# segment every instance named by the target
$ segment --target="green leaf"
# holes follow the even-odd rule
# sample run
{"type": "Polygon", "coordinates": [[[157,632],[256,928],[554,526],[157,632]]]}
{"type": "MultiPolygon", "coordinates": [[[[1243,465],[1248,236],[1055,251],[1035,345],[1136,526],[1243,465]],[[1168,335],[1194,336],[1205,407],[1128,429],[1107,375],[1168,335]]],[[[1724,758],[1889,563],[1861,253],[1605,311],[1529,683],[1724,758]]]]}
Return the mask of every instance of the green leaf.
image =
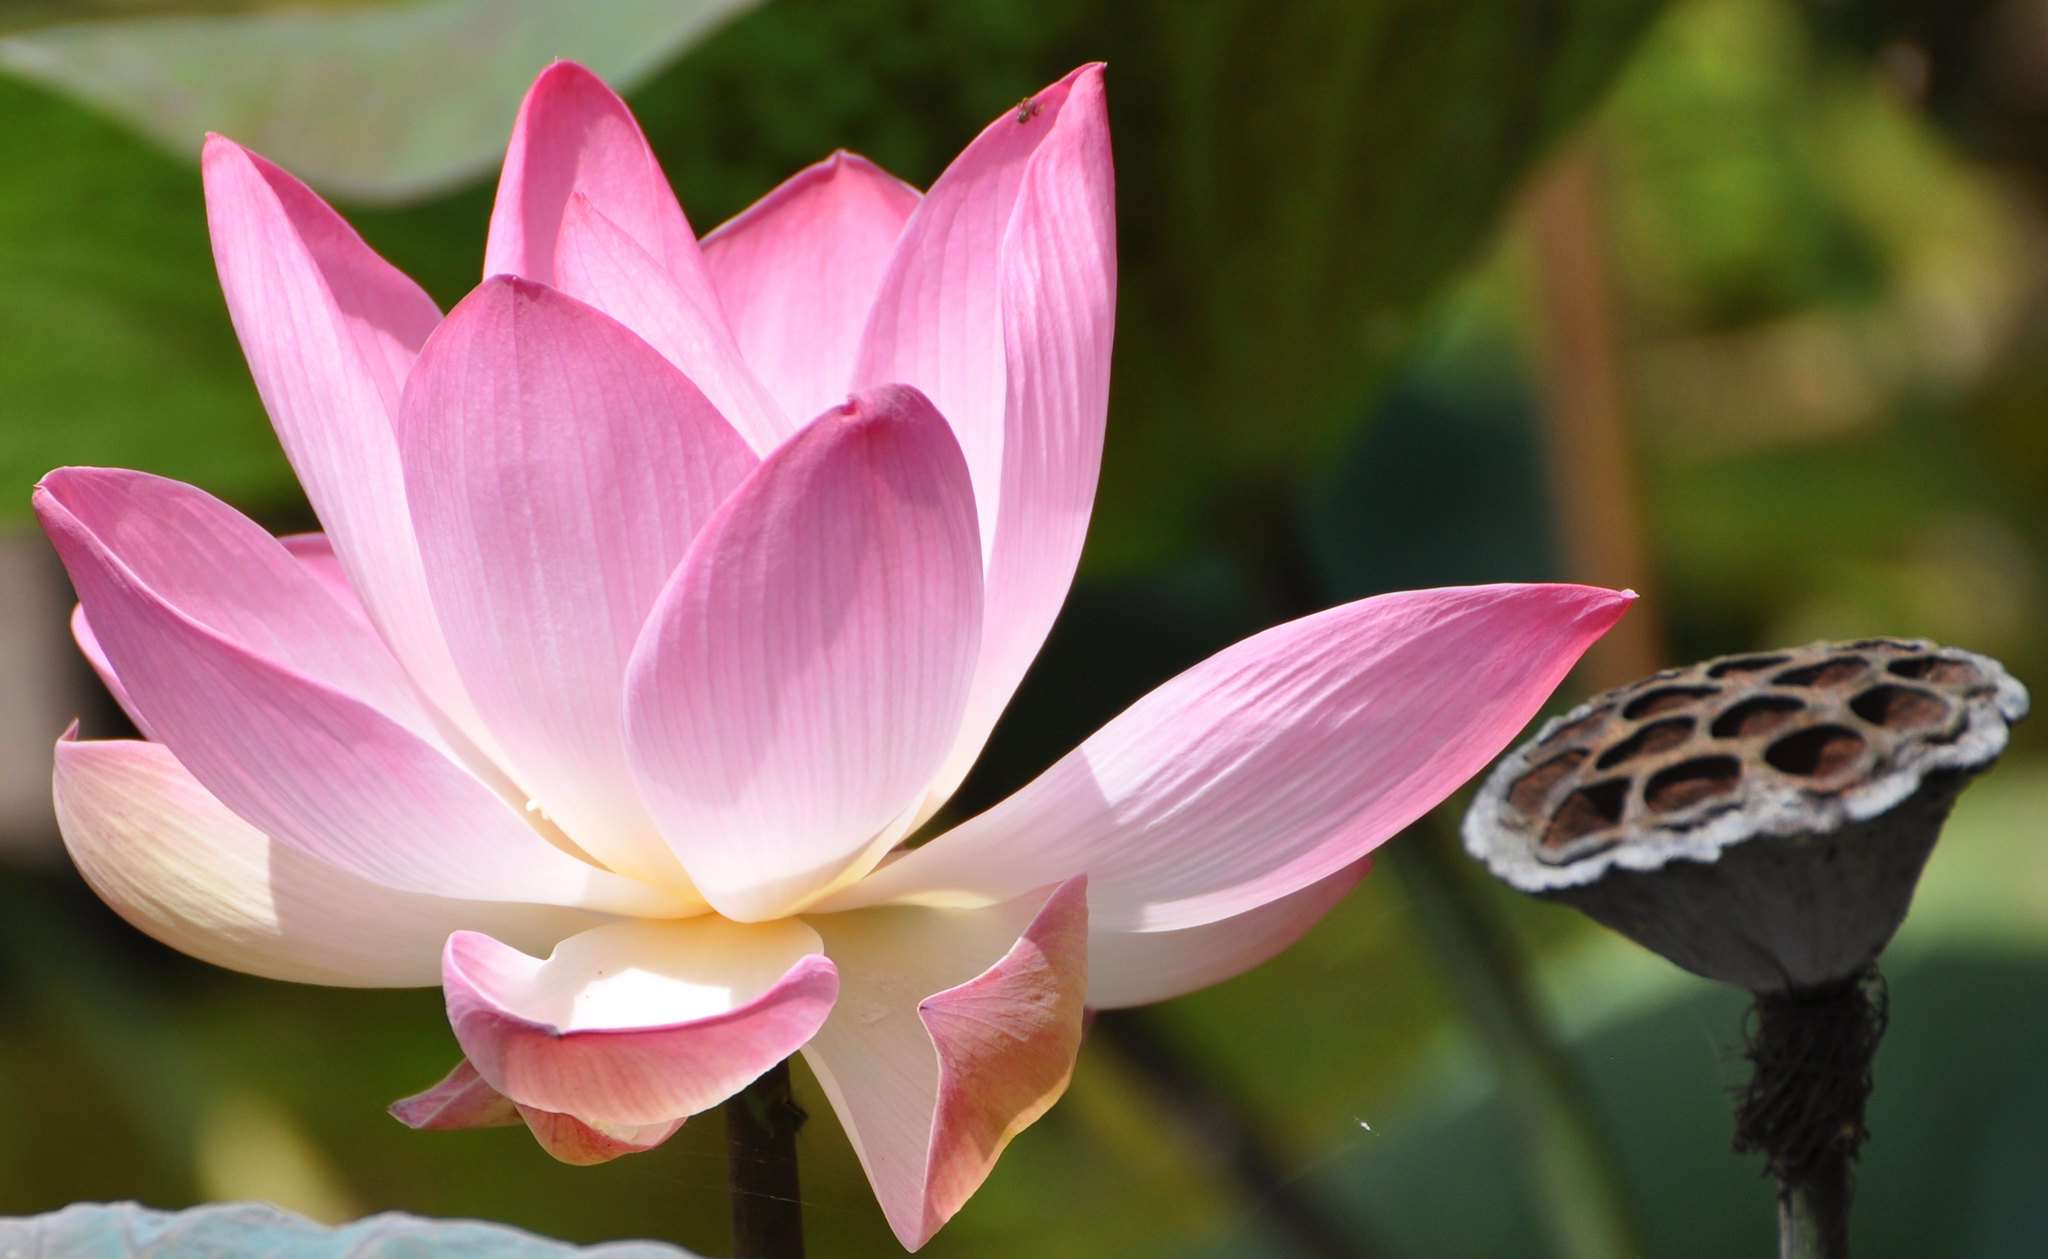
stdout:
{"type": "Polygon", "coordinates": [[[478,1222],[432,1220],[396,1213],[378,1215],[333,1229],[263,1203],[216,1204],[173,1213],[121,1202],[113,1205],[80,1204],[40,1217],[0,1221],[0,1254],[28,1259],[158,1259],[262,1255],[267,1259],[484,1259],[556,1259],[577,1255],[611,1259],[691,1259],[689,1252],[654,1242],[617,1242],[589,1248],[574,1247],[503,1226],[478,1222]]]}
{"type": "Polygon", "coordinates": [[[621,89],[635,84],[690,42],[758,0],[613,0],[601,6],[565,5],[552,0],[425,0],[361,3],[346,5],[138,17],[66,24],[0,39],[0,67],[88,100],[179,154],[188,154],[207,130],[231,135],[330,193],[361,201],[402,201],[454,187],[493,168],[523,92],[538,67],[559,56],[582,61],[621,89]]]}

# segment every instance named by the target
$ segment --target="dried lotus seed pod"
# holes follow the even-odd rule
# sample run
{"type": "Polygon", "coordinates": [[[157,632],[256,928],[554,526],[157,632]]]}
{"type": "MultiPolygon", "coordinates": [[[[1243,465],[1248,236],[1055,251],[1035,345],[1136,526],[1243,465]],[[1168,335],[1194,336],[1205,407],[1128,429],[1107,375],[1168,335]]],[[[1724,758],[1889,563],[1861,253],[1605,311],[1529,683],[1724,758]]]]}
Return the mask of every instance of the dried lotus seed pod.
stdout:
{"type": "Polygon", "coordinates": [[[1859,974],[1895,933],[1948,810],[1970,776],[1993,763],[2028,706],[2027,691],[1993,659],[1920,641],[1871,639],[1716,658],[1607,692],[1554,721],[1499,763],[1464,819],[1465,847],[1498,877],[1525,892],[1565,901],[1691,971],[1760,993],[1817,987],[1859,974]]]}

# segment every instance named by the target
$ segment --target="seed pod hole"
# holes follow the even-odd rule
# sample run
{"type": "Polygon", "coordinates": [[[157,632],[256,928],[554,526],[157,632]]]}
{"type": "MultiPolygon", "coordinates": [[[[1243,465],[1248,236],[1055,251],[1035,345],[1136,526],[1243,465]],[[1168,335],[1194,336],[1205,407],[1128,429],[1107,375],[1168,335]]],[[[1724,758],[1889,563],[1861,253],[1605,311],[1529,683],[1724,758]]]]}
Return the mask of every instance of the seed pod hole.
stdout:
{"type": "Polygon", "coordinates": [[[1612,779],[1577,789],[1565,799],[1546,828],[1541,843],[1556,848],[1619,823],[1625,809],[1629,785],[1628,779],[1612,779]]]}
{"type": "Polygon", "coordinates": [[[1747,675],[1763,671],[1785,663],[1792,657],[1781,654],[1741,657],[1725,660],[1707,670],[1708,676],[1717,679],[1735,675],[1747,675]]]}
{"type": "Polygon", "coordinates": [[[1825,725],[1798,731],[1775,742],[1764,752],[1765,760],[1780,772],[1797,777],[1820,779],[1830,778],[1853,766],[1861,755],[1865,746],[1863,737],[1843,726],[1825,725]]]}
{"type": "Polygon", "coordinates": [[[1949,716],[1949,705],[1938,695],[1912,687],[1886,684],[1870,688],[1850,700],[1850,708],[1859,717],[1875,726],[1896,731],[1928,729],[1943,724],[1949,716]]]}
{"type": "Polygon", "coordinates": [[[1612,706],[1602,706],[1571,722],[1551,732],[1540,741],[1543,746],[1572,740],[1592,730],[1606,721],[1612,712],[1612,706]]]}
{"type": "Polygon", "coordinates": [[[1897,676],[1945,687],[1966,687],[1980,684],[1981,677],[1977,670],[1967,662],[1939,656],[1921,656],[1893,661],[1889,666],[1889,671],[1897,676]]]}
{"type": "Polygon", "coordinates": [[[1675,686],[1655,690],[1634,699],[1623,709],[1622,716],[1632,721],[1689,706],[1699,700],[1718,694],[1720,688],[1709,686],[1675,686]]]}
{"type": "Polygon", "coordinates": [[[1669,750],[1686,741],[1696,725],[1692,717],[1675,717],[1658,721],[1639,729],[1636,733],[1602,753],[1596,764],[1597,769],[1608,769],[1631,760],[1669,750]]]}
{"type": "Polygon", "coordinates": [[[1507,794],[1510,806],[1526,814],[1539,811],[1555,785],[1574,770],[1590,755],[1585,749],[1572,749],[1530,770],[1517,781],[1507,794]]]}
{"type": "Polygon", "coordinates": [[[1694,759],[1665,769],[1651,777],[1645,788],[1645,801],[1652,809],[1662,812],[1676,811],[1735,791],[1741,780],[1741,763],[1733,756],[1714,756],[1694,759]]]}
{"type": "Polygon", "coordinates": [[[1710,729],[1715,738],[1745,738],[1769,733],[1786,725],[1806,709],[1805,702],[1790,696],[1766,695],[1751,697],[1728,708],[1715,719],[1710,729]]]}
{"type": "Polygon", "coordinates": [[[1863,656],[1845,655],[1785,671],[1772,680],[1780,685],[1821,689],[1826,690],[1844,687],[1862,677],[1871,667],[1863,656]]]}

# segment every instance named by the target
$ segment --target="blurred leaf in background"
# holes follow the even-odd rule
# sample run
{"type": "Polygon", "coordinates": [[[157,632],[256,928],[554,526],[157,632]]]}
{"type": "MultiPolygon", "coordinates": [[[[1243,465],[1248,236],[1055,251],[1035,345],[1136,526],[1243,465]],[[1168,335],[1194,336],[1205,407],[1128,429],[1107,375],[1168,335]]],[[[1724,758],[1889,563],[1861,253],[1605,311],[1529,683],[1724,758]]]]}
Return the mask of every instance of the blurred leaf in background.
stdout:
{"type": "MultiPolygon", "coordinates": [[[[1023,9],[994,0],[892,0],[857,6],[786,0],[745,15],[628,95],[700,229],[729,215],[838,143],[864,152],[922,185],[980,124],[1083,59],[1110,60],[1120,188],[1122,287],[1116,385],[1104,482],[1088,564],[1115,572],[1230,533],[1338,451],[1373,386],[1409,341],[1426,300],[1484,242],[1521,177],[1600,92],[1659,5],[1655,0],[1581,0],[1477,13],[1424,0],[1274,8],[1246,0],[1108,5],[1062,0],[1023,9]]],[[[207,258],[193,161],[161,155],[45,88],[0,84],[0,112],[14,121],[0,151],[15,175],[0,193],[0,340],[17,348],[0,363],[0,393],[18,417],[0,451],[0,478],[23,484],[59,462],[126,464],[196,481],[254,510],[274,512],[296,501],[226,328],[207,258]]],[[[291,147],[317,154],[289,117],[323,120],[326,154],[298,171],[343,200],[425,188],[450,171],[475,168],[472,137],[510,129],[493,73],[548,46],[547,24],[571,12],[601,31],[553,38],[624,73],[644,64],[653,12],[703,14],[699,6],[492,6],[492,20],[454,24],[470,0],[431,0],[347,9],[82,24],[7,40],[13,65],[125,115],[180,95],[190,81],[217,83],[233,117],[249,117],[268,81],[284,103],[283,117],[235,133],[292,166],[291,147]],[[317,41],[330,65],[263,78],[208,71],[209,58],[232,56],[208,28],[297,44],[289,23],[327,23],[349,37],[317,41]],[[438,69],[441,91],[417,116],[446,119],[398,144],[372,141],[404,109],[383,100],[438,69]],[[337,111],[343,83],[368,78],[378,86],[337,111]]],[[[449,304],[473,282],[486,217],[481,187],[398,211],[352,215],[372,242],[449,304]]],[[[189,127],[192,154],[203,109],[150,106],[152,135],[189,127]]],[[[702,25],[672,16],[663,36],[671,43],[702,25]]]]}
{"type": "Polygon", "coordinates": [[[88,101],[187,161],[208,130],[231,135],[334,197],[373,203],[416,201],[494,172],[517,104],[538,68],[559,57],[581,61],[621,90],[628,90],[705,32],[759,0],[611,0],[600,6],[563,5],[549,0],[329,0],[320,6],[278,5],[231,12],[181,13],[166,5],[130,17],[68,22],[0,37],[0,69],[88,101]]]}

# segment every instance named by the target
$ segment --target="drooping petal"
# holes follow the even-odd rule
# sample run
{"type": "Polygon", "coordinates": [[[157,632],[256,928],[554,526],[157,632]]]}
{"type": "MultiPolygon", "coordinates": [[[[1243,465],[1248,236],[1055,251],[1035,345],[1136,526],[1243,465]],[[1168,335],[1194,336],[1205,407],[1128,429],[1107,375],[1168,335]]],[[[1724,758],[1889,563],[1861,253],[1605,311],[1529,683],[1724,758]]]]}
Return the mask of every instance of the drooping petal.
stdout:
{"type": "Polygon", "coordinates": [[[485,282],[454,309],[423,353],[405,392],[399,430],[409,502],[441,625],[471,698],[493,732],[509,769],[540,810],[611,869],[656,881],[675,880],[681,871],[640,802],[627,765],[621,710],[626,661],[655,598],[712,511],[757,462],[742,441],[684,376],[620,324],[572,298],[530,281],[501,276],[485,282]]]}
{"type": "Polygon", "coordinates": [[[438,984],[442,946],[452,930],[485,929],[539,949],[604,921],[596,914],[549,906],[454,900],[392,891],[272,841],[208,793],[161,744],[127,740],[79,742],[68,737],[57,744],[52,788],[60,831],[72,859],[93,890],[130,924],[166,945],[213,964],[268,978],[340,986],[392,987],[438,984]]]}
{"type": "Polygon", "coordinates": [[[389,1113],[400,1122],[416,1130],[433,1131],[512,1126],[522,1121],[518,1106],[483,1080],[465,1057],[444,1078],[427,1089],[393,1102],[388,1108],[389,1113]]]}
{"type": "Polygon", "coordinates": [[[589,1125],[636,1127],[668,1123],[718,1104],[797,1049],[822,1025],[839,990],[835,966],[822,955],[818,935],[799,920],[744,925],[709,916],[679,921],[617,923],[565,939],[544,962],[475,932],[450,936],[443,958],[443,984],[451,1026],[468,1059],[487,1084],[523,1105],[573,1116],[589,1125]]]}
{"type": "Polygon", "coordinates": [[[1620,617],[1633,595],[1567,585],[1504,585],[1402,592],[1348,604],[1267,630],[1208,659],[1142,698],[1032,783],[998,806],[892,862],[820,906],[826,910],[898,899],[943,903],[997,902],[1050,878],[1088,874],[1096,930],[1175,930],[1242,914],[1339,873],[1420,816],[1493,758],[1535,713],[1582,652],[1620,617]]]}
{"type": "Polygon", "coordinates": [[[793,432],[793,424],[750,367],[716,309],[703,306],[620,227],[602,214],[582,193],[576,193],[565,212],[555,260],[560,289],[606,313],[637,333],[686,375],[755,450],[766,453],[793,432]]]}
{"type": "Polygon", "coordinates": [[[694,233],[629,108],[594,74],[574,62],[557,61],[539,75],[522,103],[501,171],[487,239],[484,275],[510,274],[557,285],[556,247],[570,202],[579,193],[643,248],[695,303],[711,313],[718,310],[694,233]]]}
{"type": "Polygon", "coordinates": [[[1198,926],[1159,931],[1097,930],[1090,935],[1088,1005],[1100,1009],[1148,1004],[1193,992],[1242,974],[1287,950],[1362,880],[1371,865],[1368,857],[1329,877],[1245,913],[1198,926]]]}
{"type": "Polygon", "coordinates": [[[841,1003],[803,1052],[839,1117],[898,1239],[909,1250],[919,1249],[978,1188],[1011,1138],[1040,1117],[1065,1090],[1079,1046],[1087,982],[1088,901],[1083,879],[1005,905],[973,910],[886,908],[812,918],[843,975],[841,1003]]]}
{"type": "Polygon", "coordinates": [[[394,1118],[417,1130],[443,1130],[510,1126],[524,1122],[539,1143],[554,1158],[573,1165],[593,1165],[656,1147],[683,1126],[681,1119],[650,1125],[595,1127],[568,1115],[519,1105],[490,1087],[465,1058],[440,1082],[426,1090],[393,1103],[389,1109],[394,1118]]]}
{"type": "Polygon", "coordinates": [[[1116,288],[1114,182],[1101,68],[1079,71],[1046,136],[1027,163],[1003,240],[998,277],[1006,380],[999,493],[987,535],[985,631],[968,710],[957,742],[925,808],[934,813],[964,779],[1051,628],[1076,572],[1096,490],[1106,420],[1116,288]]]}
{"type": "Polygon", "coordinates": [[[353,587],[395,655],[432,702],[488,755],[491,745],[461,688],[436,624],[407,511],[393,423],[403,379],[440,314],[423,291],[371,251],[333,210],[283,170],[217,135],[207,140],[202,164],[214,255],[228,307],[258,390],[289,460],[353,587]]]}
{"type": "MultiPolygon", "coordinates": [[[[264,641],[264,623],[231,621],[218,600],[204,608],[217,624],[204,623],[167,600],[113,549],[97,527],[114,521],[114,539],[129,547],[149,526],[123,527],[104,497],[72,492],[91,484],[91,474],[53,474],[34,496],[37,513],[69,571],[95,635],[143,723],[213,795],[247,822],[302,853],[389,888],[438,896],[575,905],[616,912],[691,912],[678,896],[598,870],[553,847],[491,790],[420,735],[363,701],[298,667],[278,641],[264,641]]],[[[169,528],[176,516],[151,516],[169,528]]]]}
{"type": "Polygon", "coordinates": [[[741,353],[789,415],[810,416],[839,401],[853,385],[854,357],[873,301],[904,224],[920,200],[917,191],[860,156],[839,152],[799,172],[703,240],[704,260],[741,353]]]}
{"type": "Polygon", "coordinates": [[[683,1126],[684,1119],[638,1125],[610,1125],[588,1124],[572,1116],[520,1105],[516,1110],[542,1148],[558,1161],[575,1166],[597,1165],[631,1154],[646,1152],[662,1144],[683,1126]]]}
{"type": "Polygon", "coordinates": [[[894,386],[872,391],[822,416],[773,453],[718,511],[664,591],[628,666],[627,735],[641,793],[699,889],[719,912],[742,921],[781,916],[898,837],[955,735],[979,634],[981,595],[973,507],[965,466],[946,424],[915,390],[894,386]]]}

